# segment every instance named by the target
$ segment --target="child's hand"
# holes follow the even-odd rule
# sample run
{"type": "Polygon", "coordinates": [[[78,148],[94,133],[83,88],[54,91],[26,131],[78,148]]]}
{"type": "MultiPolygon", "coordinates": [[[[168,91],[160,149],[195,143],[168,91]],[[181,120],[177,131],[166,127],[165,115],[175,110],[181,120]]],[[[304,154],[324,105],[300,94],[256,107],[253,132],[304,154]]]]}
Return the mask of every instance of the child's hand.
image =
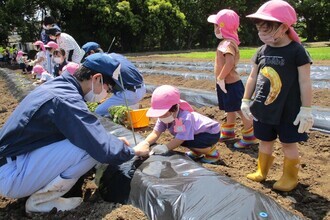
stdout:
{"type": "Polygon", "coordinates": [[[299,124],[298,132],[301,133],[303,133],[308,131],[311,129],[314,122],[314,120],[312,114],[312,108],[310,107],[300,107],[300,111],[297,116],[294,122],[293,123],[294,125],[298,125],[299,124]]]}
{"type": "Polygon", "coordinates": [[[247,99],[242,99],[241,110],[243,114],[246,119],[251,120],[253,119],[253,116],[251,112],[250,111],[250,104],[251,100],[247,99]]]}
{"type": "Polygon", "coordinates": [[[169,150],[166,145],[159,145],[161,144],[157,145],[154,147],[152,149],[149,154],[149,155],[158,154],[164,154],[168,152],[169,150]]]}
{"type": "Polygon", "coordinates": [[[222,91],[225,93],[227,93],[227,91],[225,87],[225,83],[224,80],[219,80],[218,78],[217,83],[222,91]]]}

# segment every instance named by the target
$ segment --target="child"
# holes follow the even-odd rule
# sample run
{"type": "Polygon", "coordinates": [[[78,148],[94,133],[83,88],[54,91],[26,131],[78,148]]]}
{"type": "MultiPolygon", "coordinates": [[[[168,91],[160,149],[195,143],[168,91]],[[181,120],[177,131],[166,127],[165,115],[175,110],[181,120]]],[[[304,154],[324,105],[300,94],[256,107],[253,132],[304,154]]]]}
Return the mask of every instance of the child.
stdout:
{"type": "Polygon", "coordinates": [[[27,60],[25,55],[24,57],[24,52],[22,51],[18,51],[16,58],[17,64],[18,62],[19,67],[22,71],[23,74],[26,74],[27,72],[27,65],[26,67],[27,60]]]}
{"type": "Polygon", "coordinates": [[[151,102],[151,107],[147,112],[148,117],[158,118],[158,119],[153,130],[143,142],[139,143],[139,145],[149,145],[149,146],[157,141],[162,133],[167,129],[175,137],[165,145],[156,145],[152,151],[159,154],[165,153],[181,145],[191,149],[187,154],[188,156],[195,160],[200,159],[201,162],[208,163],[213,163],[219,160],[220,156],[218,151],[214,145],[218,142],[220,133],[219,123],[205,116],[193,111],[192,107],[186,102],[180,99],[180,94],[178,89],[169,85],[164,85],[155,89],[152,95],[151,102]]]}
{"type": "Polygon", "coordinates": [[[39,77],[41,78],[37,80],[37,81],[32,84],[36,85],[41,84],[54,78],[53,77],[53,76],[46,71],[41,65],[35,65],[33,68],[32,73],[36,74],[38,79],[39,77]]]}
{"type": "Polygon", "coordinates": [[[63,67],[67,65],[69,63],[66,60],[66,54],[65,50],[61,48],[62,49],[56,49],[53,53],[53,59],[55,63],[54,68],[54,72],[53,70],[54,76],[55,77],[56,77],[62,74],[63,68],[63,67]]]}
{"type": "Polygon", "coordinates": [[[254,125],[256,137],[261,140],[259,147],[258,168],[256,172],[248,175],[247,178],[259,182],[265,180],[274,159],[272,155],[273,147],[276,138],[279,137],[284,155],[283,175],[273,186],[274,189],[282,191],[290,191],[296,187],[298,183],[299,157],[297,142],[306,141],[308,137],[306,133],[312,126],[313,122],[311,111],[312,88],[311,84],[310,73],[311,58],[301,44],[297,34],[291,25],[297,21],[295,10],[285,1],[273,0],[265,3],[253,14],[246,16],[254,19],[260,40],[266,43],[259,48],[253,59],[254,63],[251,73],[248,79],[241,108],[246,117],[254,118],[254,125]],[[252,101],[250,100],[254,92],[255,96],[252,101]]]}
{"type": "Polygon", "coordinates": [[[54,65],[55,65],[53,60],[52,58],[54,50],[58,49],[58,43],[57,45],[54,41],[50,41],[45,45],[44,46],[46,50],[47,67],[47,72],[53,75],[54,75],[54,65]]]}
{"type": "Polygon", "coordinates": [[[257,143],[252,125],[252,121],[244,117],[240,109],[242,99],[244,91],[244,86],[236,70],[236,66],[240,58],[238,46],[240,43],[237,32],[239,25],[239,16],[232,10],[224,9],[219,11],[216,15],[212,15],[207,18],[208,22],[213,23],[215,36],[219,39],[222,39],[217,48],[214,69],[216,81],[217,81],[216,88],[220,110],[224,110],[227,114],[226,123],[222,124],[221,129],[220,141],[224,142],[235,138],[235,133],[236,113],[240,114],[243,124],[242,139],[234,144],[234,148],[245,148],[257,143]]]}
{"type": "Polygon", "coordinates": [[[33,61],[32,60],[33,66],[34,66],[38,64],[43,66],[44,69],[47,69],[47,64],[46,51],[44,45],[42,41],[37,41],[32,45],[34,45],[36,50],[38,51],[36,55],[36,59],[33,61]]]}

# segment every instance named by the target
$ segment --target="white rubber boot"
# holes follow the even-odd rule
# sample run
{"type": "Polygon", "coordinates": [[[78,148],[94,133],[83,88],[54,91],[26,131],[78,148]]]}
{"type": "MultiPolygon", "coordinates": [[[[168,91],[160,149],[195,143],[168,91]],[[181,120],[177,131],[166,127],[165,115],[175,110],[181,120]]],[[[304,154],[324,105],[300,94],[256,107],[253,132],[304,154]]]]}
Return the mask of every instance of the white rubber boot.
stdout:
{"type": "Polygon", "coordinates": [[[47,185],[30,196],[26,202],[25,208],[27,213],[36,212],[47,212],[51,211],[54,207],[57,208],[57,211],[65,211],[73,209],[80,205],[82,201],[82,197],[64,198],[61,197],[72,188],[78,179],[64,179],[59,176],[52,181],[47,185]]]}

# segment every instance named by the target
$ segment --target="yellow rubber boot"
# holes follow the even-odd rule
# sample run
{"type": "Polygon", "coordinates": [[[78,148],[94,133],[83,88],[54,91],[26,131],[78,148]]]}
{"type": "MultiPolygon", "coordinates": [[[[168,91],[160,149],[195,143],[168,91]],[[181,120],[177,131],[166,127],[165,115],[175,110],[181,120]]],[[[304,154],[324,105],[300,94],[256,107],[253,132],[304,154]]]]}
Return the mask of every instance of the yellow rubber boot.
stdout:
{"type": "Polygon", "coordinates": [[[298,182],[298,175],[300,159],[290,159],[285,157],[284,159],[283,172],[282,177],[273,185],[273,189],[287,192],[292,190],[297,186],[298,182]]]}
{"type": "Polygon", "coordinates": [[[256,172],[254,173],[248,174],[247,177],[249,179],[258,182],[260,182],[266,179],[266,177],[275,157],[271,155],[260,152],[259,151],[258,160],[258,168],[256,172]]]}

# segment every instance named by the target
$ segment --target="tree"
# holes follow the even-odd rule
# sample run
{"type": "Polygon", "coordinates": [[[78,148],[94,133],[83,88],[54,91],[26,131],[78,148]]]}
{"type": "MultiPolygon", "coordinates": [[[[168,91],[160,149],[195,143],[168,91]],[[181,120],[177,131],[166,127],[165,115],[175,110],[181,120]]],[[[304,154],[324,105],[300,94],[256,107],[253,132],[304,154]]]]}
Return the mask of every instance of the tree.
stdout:
{"type": "Polygon", "coordinates": [[[309,42],[318,41],[328,41],[330,38],[330,4],[328,0],[301,0],[297,2],[295,1],[291,1],[290,4],[294,5],[299,18],[297,26],[298,31],[301,37],[308,38],[305,40],[309,42]]]}

